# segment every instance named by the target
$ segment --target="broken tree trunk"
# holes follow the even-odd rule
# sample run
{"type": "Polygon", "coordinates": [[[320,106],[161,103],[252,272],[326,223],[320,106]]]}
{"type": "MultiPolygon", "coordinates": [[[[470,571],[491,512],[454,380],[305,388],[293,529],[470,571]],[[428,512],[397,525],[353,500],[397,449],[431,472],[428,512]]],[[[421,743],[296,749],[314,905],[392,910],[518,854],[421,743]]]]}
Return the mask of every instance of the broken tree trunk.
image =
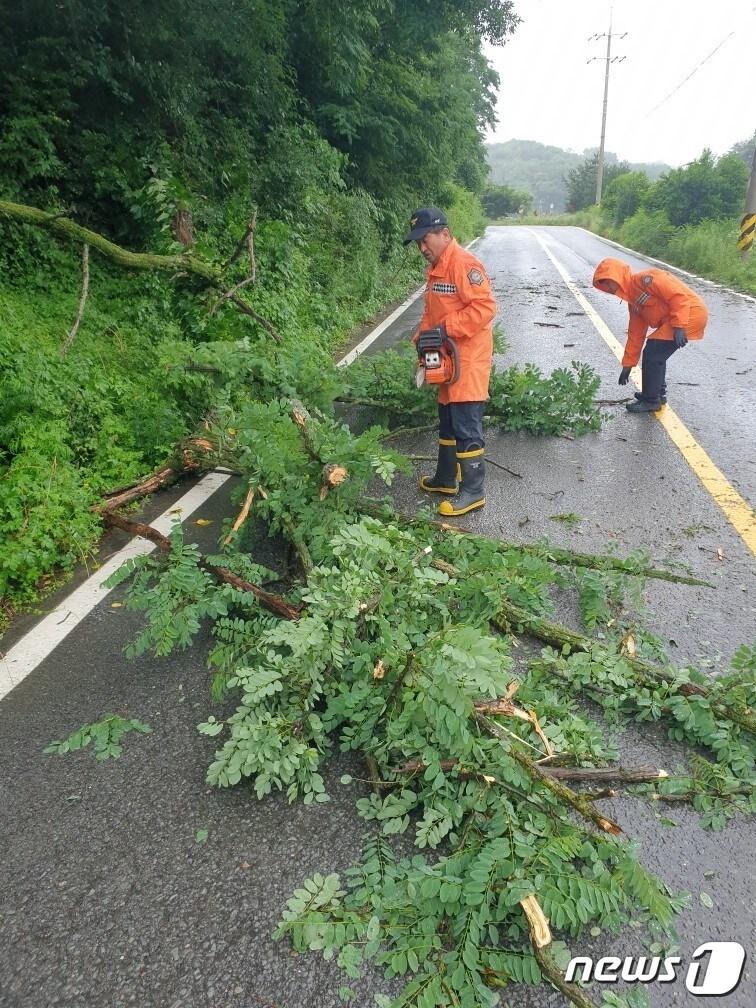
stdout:
{"type": "MultiPolygon", "coordinates": [[[[199,566],[218,580],[230,585],[240,591],[253,594],[264,608],[282,618],[296,621],[301,615],[301,610],[288,602],[281,596],[268,592],[256,584],[246,581],[225,567],[212,565],[203,556],[199,561],[199,566]]],[[[151,526],[142,523],[130,521],[117,512],[108,510],[102,515],[106,525],[119,528],[132,535],[136,535],[151,541],[163,552],[170,552],[171,546],[170,539],[151,526]]]]}
{"type": "Polygon", "coordinates": [[[224,448],[219,445],[214,435],[207,431],[206,433],[193,435],[178,444],[173,456],[152,472],[133,484],[110,491],[101,503],[94,506],[93,510],[100,512],[108,511],[132,502],[156,491],[167,487],[199,472],[213,469],[220,465],[224,466],[228,457],[224,448]]]}

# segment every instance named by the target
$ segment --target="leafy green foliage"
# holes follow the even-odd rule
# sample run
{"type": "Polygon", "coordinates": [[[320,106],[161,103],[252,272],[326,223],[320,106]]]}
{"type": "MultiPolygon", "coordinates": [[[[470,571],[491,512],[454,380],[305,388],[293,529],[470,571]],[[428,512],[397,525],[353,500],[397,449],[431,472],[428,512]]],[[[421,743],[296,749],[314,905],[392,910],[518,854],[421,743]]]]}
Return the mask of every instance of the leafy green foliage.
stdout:
{"type": "MultiPolygon", "coordinates": [[[[566,208],[568,212],[574,212],[588,207],[596,203],[596,193],[598,170],[598,152],[595,152],[581,164],[573,168],[568,172],[566,181],[567,187],[567,195],[566,208]]],[[[609,186],[613,179],[628,172],[630,166],[626,163],[613,163],[608,161],[604,163],[603,174],[603,186],[609,186]]]]}
{"type": "Polygon", "coordinates": [[[0,378],[0,597],[10,593],[16,600],[32,597],[41,576],[88,559],[99,532],[99,521],[90,509],[107,488],[134,480],[172,452],[175,443],[195,421],[207,380],[188,387],[176,386],[170,398],[164,394],[159,367],[161,339],[175,334],[175,327],[165,320],[166,292],[159,284],[114,277],[93,263],[91,303],[76,341],[63,359],[59,349],[73,318],[79,280],[74,256],[68,254],[56,263],[60,271],[54,281],[45,280],[42,269],[24,288],[9,287],[0,293],[0,353],[4,362],[0,378]],[[110,307],[118,303],[120,318],[115,319],[110,307]]]}
{"type": "Polygon", "coordinates": [[[748,169],[736,155],[727,155],[716,161],[709,150],[705,150],[699,159],[682,168],[672,169],[650,188],[644,200],[644,207],[650,211],[663,211],[674,226],[694,225],[704,220],[733,217],[742,211],[748,176],[748,169]]]}
{"type": "MultiPolygon", "coordinates": [[[[539,215],[564,212],[567,197],[565,180],[571,170],[580,166],[594,151],[588,149],[580,153],[531,141],[521,140],[510,140],[503,143],[486,145],[486,152],[491,182],[497,184],[505,184],[532,193],[534,206],[539,215]]],[[[668,165],[660,163],[630,163],[630,168],[641,172],[653,180],[669,169],[668,165]]],[[[605,151],[606,164],[615,165],[619,160],[616,154],[605,151]]],[[[594,174],[593,192],[589,194],[591,204],[595,196],[595,178],[594,174]]]]}
{"type": "Polygon", "coordinates": [[[603,194],[602,201],[602,209],[615,225],[620,225],[640,209],[650,185],[648,177],[644,172],[634,171],[621,174],[616,176],[610,181],[603,194]]]}
{"type": "MultiPolygon", "coordinates": [[[[719,703],[745,710],[754,705],[756,650],[740,649],[732,675],[717,682],[705,697],[686,693],[685,685],[703,678],[691,670],[669,670],[673,682],[640,687],[611,633],[587,655],[548,650],[515,670],[510,637],[492,635],[489,624],[507,598],[538,614],[551,609],[550,588],[571,583],[547,558],[478,539],[404,530],[390,519],[359,518],[359,502],[375,471],[395,465],[373,430],[356,438],[335,421],[315,412],[303,438],[283,400],[264,408],[250,403],[234,420],[245,479],[265,489],[261,517],[307,548],[314,565],[290,593],[306,607],[298,620],[276,622],[247,597],[207,581],[176,533],[167,569],[136,561],[131,603],[147,610],[153,648],[180,647],[184,639],[167,633],[168,615],[193,630],[188,617],[215,610],[210,668],[223,677],[224,699],[237,702],[231,714],[211,714],[198,728],[217,745],[207,780],[223,788],[248,780],[260,798],[278,789],[307,804],[328,802],[323,763],[336,748],[366,754],[377,776],[373,792],[357,797],[357,811],[370,827],[362,859],[343,874],[315,874],[292,894],[276,931],[298,950],[319,952],[355,980],[368,962],[406,983],[394,1006],[496,1005],[494,987],[542,981],[520,901],[535,892],[557,935],[572,940],[590,928],[617,930],[631,917],[640,917],[652,931],[669,932],[688,895],[672,895],[640,865],[634,846],[584,828],[516,757],[543,753],[544,742],[524,719],[504,718],[494,736],[485,727],[495,716],[475,709],[513,689],[520,708],[537,711],[542,732],[552,747],[586,766],[600,766],[618,756],[613,743],[587,714],[575,709],[576,690],[596,700],[610,719],[666,719],[673,736],[708,747],[712,759],[694,759],[689,776],[664,780],[658,789],[691,799],[706,824],[718,829],[727,815],[752,809],[753,745],[739,727],[719,715],[719,703]],[[351,476],[320,500],[320,458],[344,459],[351,476]],[[390,841],[401,834],[417,848],[412,856],[398,857],[390,841]]],[[[623,572],[600,571],[577,579],[587,623],[609,623],[630,594],[623,572]]]]}
{"type": "MultiPolygon", "coordinates": [[[[490,396],[486,409],[488,420],[510,431],[524,430],[536,434],[557,434],[567,431],[580,434],[599,429],[603,417],[593,400],[601,380],[588,364],[573,361],[571,370],[560,368],[545,377],[536,365],[513,366],[503,371],[492,371],[489,389],[490,396]]],[[[356,360],[345,370],[344,400],[366,403],[380,410],[379,416],[389,426],[428,423],[437,418],[436,394],[428,387],[416,388],[413,379],[416,355],[412,345],[404,344],[399,347],[356,360]]]]}
{"type": "Polygon", "coordinates": [[[533,198],[530,193],[507,185],[488,185],[480,195],[481,203],[488,218],[493,220],[514,214],[529,212],[532,208],[533,198]]]}
{"type": "Polygon", "coordinates": [[[82,726],[62,741],[54,741],[44,749],[44,753],[62,755],[84,749],[92,743],[96,760],[101,761],[111,758],[119,758],[122,753],[121,739],[132,730],[142,734],[149,734],[152,730],[149,725],[137,719],[126,719],[114,714],[105,714],[99,721],[82,726]]]}

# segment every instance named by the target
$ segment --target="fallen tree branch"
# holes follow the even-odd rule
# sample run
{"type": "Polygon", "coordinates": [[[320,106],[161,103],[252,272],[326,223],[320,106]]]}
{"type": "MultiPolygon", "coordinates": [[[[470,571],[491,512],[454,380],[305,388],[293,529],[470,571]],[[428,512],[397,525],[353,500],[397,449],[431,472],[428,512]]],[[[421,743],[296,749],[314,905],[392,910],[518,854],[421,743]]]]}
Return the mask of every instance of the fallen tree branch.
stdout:
{"type": "Polygon", "coordinates": [[[61,349],[61,357],[67,353],[75,338],[81,322],[88,294],[89,284],[89,245],[85,243],[82,246],[82,287],[76,316],[72,327],[61,349]]]}
{"type": "Polygon", "coordinates": [[[550,983],[572,1003],[578,1008],[597,1008],[595,1003],[577,984],[566,982],[563,972],[554,959],[548,946],[540,947],[531,939],[531,943],[533,947],[535,956],[542,973],[550,983]]]}
{"type": "MultiPolygon", "coordinates": [[[[281,513],[280,518],[284,531],[289,542],[295,549],[299,557],[302,568],[306,577],[312,571],[314,564],[309,550],[302,534],[287,513],[281,513]]],[[[268,499],[268,494],[266,490],[262,485],[258,485],[257,490],[263,499],[268,499]]]]}
{"type": "Polygon", "coordinates": [[[247,225],[245,232],[237,244],[231,256],[221,269],[225,272],[241,255],[242,250],[246,247],[250,258],[250,276],[254,284],[256,271],[255,266],[253,246],[253,234],[256,226],[257,210],[255,210],[247,225]]]}
{"type": "Polygon", "coordinates": [[[358,505],[363,513],[408,526],[428,526],[453,535],[462,535],[506,551],[514,550],[541,557],[553,564],[601,570],[616,570],[635,576],[641,576],[673,582],[715,588],[713,584],[700,579],[652,567],[644,566],[634,561],[611,556],[604,556],[574,552],[547,544],[523,543],[488,538],[442,521],[428,518],[419,518],[388,510],[385,504],[369,500],[358,505]]]}
{"type": "MultiPolygon", "coordinates": [[[[64,217],[21,204],[0,200],[0,213],[20,222],[41,227],[59,236],[89,245],[117,264],[130,269],[153,269],[177,275],[188,273],[199,277],[212,287],[222,292],[226,290],[221,269],[188,252],[175,255],[163,255],[131,252],[112,242],[103,236],[64,217]]],[[[256,320],[278,343],[282,339],[268,320],[264,318],[236,294],[228,298],[245,314],[256,320]]]]}
{"type": "Polygon", "coordinates": [[[117,508],[172,485],[199,472],[211,470],[227,461],[227,454],[209,431],[203,434],[193,435],[178,443],[172,458],[167,460],[159,467],[136,482],[110,491],[101,502],[93,506],[92,511],[103,512],[117,508]]]}
{"type": "MultiPolygon", "coordinates": [[[[522,626],[528,633],[560,649],[565,643],[574,651],[589,653],[596,647],[596,642],[566,627],[533,615],[507,601],[503,601],[500,617],[492,621],[501,632],[509,632],[510,624],[522,626]]],[[[708,697],[710,692],[703,686],[690,682],[678,682],[673,675],[663,668],[627,654],[622,654],[623,659],[635,674],[640,684],[652,688],[661,684],[674,685],[682,695],[708,697]]],[[[741,712],[720,701],[715,701],[710,705],[713,712],[723,718],[737,724],[756,735],[756,716],[749,712],[741,712]]]]}
{"type": "Polygon", "coordinates": [[[242,506],[241,510],[234,523],[230,532],[226,537],[224,541],[224,545],[228,545],[234,540],[234,533],[238,532],[248,516],[250,508],[254,498],[255,492],[254,487],[250,486],[242,506]]]}
{"type": "Polygon", "coordinates": [[[542,772],[555,779],[582,782],[606,782],[630,784],[651,782],[669,777],[665,770],[642,766],[626,768],[622,767],[590,768],[546,766],[541,766],[542,772]]]}
{"type": "MultiPolygon", "coordinates": [[[[617,823],[598,812],[593,806],[590,800],[552,778],[532,760],[516,748],[510,746],[507,751],[509,755],[523,767],[532,779],[542,784],[562,802],[574,808],[582,817],[591,822],[603,831],[615,835],[620,835],[624,832],[617,823]]],[[[488,733],[501,738],[503,728],[484,715],[476,712],[475,718],[488,733]]]]}
{"type": "Polygon", "coordinates": [[[202,278],[215,286],[219,285],[219,273],[215,267],[188,252],[175,255],[160,255],[149,253],[135,253],[120,247],[103,236],[68,219],[33,207],[0,200],[0,212],[20,222],[41,227],[65,238],[90,245],[117,264],[132,269],[154,269],[167,272],[185,270],[202,278]]]}
{"type": "Polygon", "coordinates": [[[208,317],[212,317],[226,300],[232,299],[237,292],[250,284],[254,283],[254,279],[251,277],[246,277],[246,278],[224,293],[221,296],[211,308],[208,313],[208,317]]]}
{"type": "MultiPolygon", "coordinates": [[[[199,566],[220,581],[228,584],[240,591],[253,594],[264,608],[282,618],[296,621],[301,615],[301,610],[287,602],[283,597],[266,591],[258,585],[244,580],[227,568],[211,564],[203,557],[198,562],[199,566]]],[[[171,546],[170,539],[151,526],[141,523],[128,520],[116,511],[108,510],[103,513],[103,520],[106,526],[116,527],[132,535],[139,536],[153,542],[162,552],[170,552],[171,546]]]]}
{"type": "Polygon", "coordinates": [[[258,313],[248,304],[235,294],[230,296],[229,300],[234,304],[245,314],[252,318],[265,328],[271,337],[278,343],[282,342],[281,337],[270,322],[258,313]]]}

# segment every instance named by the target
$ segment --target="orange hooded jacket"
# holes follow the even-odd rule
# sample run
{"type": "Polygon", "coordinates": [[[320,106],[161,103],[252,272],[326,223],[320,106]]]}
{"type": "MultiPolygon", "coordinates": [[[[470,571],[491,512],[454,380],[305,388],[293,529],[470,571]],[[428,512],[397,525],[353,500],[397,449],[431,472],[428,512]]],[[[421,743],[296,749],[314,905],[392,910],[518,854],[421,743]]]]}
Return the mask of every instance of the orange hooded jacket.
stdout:
{"type": "Polygon", "coordinates": [[[489,280],[481,263],[453,239],[435,264],[428,269],[424,311],[417,333],[444,324],[447,334],[457,343],[460,363],[460,377],[456,383],[439,385],[438,398],[440,403],[483,401],[488,398],[488,388],[493,352],[492,323],[496,313],[496,306],[489,280]]]}
{"type": "Polygon", "coordinates": [[[683,328],[689,341],[702,339],[708,318],[706,306],[700,298],[676,276],[661,269],[651,268],[639,273],[632,273],[630,266],[618,259],[606,258],[599,263],[594,273],[593,286],[606,292],[601,285],[602,280],[613,280],[618,286],[617,295],[629,303],[629,325],[622,365],[632,367],[638,363],[649,327],[654,330],[650,338],[664,340],[673,340],[673,328],[683,328]]]}

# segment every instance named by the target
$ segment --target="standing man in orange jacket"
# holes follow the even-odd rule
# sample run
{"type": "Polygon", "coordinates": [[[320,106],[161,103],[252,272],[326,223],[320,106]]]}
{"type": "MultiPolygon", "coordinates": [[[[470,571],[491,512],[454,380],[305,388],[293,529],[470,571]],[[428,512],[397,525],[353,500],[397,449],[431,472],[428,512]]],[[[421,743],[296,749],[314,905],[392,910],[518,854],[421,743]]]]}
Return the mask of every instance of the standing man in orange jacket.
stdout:
{"type": "Polygon", "coordinates": [[[690,341],[702,339],[708,318],[708,312],[702,300],[675,275],[660,269],[652,268],[633,274],[628,264],[608,257],[599,263],[594,273],[593,284],[597,289],[614,294],[629,303],[629,327],[619,380],[620,386],[627,383],[632,367],[638,363],[642,351],[642,391],[636,394],[636,401],[627,405],[628,411],[636,413],[656,411],[666,404],[666,363],[671,355],[690,341]],[[646,340],[649,327],[654,330],[646,340]]]}
{"type": "Polygon", "coordinates": [[[412,215],[404,246],[414,241],[428,264],[424,311],[413,341],[424,331],[439,328],[457,344],[459,359],[459,379],[453,383],[441,384],[438,391],[439,446],[435,476],[420,478],[420,488],[428,492],[449,495],[452,499],[443,501],[438,508],[440,514],[450,516],[461,515],[485,505],[484,486],[484,445],[482,422],[493,356],[492,322],[497,311],[489,280],[481,263],[452,237],[445,214],[435,206],[417,209],[412,215]],[[461,472],[461,482],[457,482],[457,472],[461,472]]]}

